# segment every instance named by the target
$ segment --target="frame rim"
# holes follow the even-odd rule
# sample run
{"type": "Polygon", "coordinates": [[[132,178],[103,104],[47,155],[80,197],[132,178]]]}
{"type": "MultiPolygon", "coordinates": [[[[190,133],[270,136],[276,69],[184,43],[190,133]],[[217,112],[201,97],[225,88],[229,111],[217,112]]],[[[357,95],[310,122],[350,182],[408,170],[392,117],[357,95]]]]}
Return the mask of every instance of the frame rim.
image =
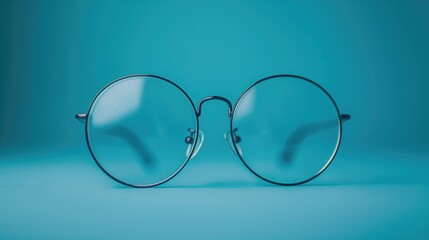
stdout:
{"type": "Polygon", "coordinates": [[[182,171],[192,157],[196,147],[196,145],[194,142],[191,152],[187,158],[177,170],[166,178],[160,181],[150,184],[134,184],[128,183],[117,178],[111,174],[102,165],[98,160],[92,148],[90,141],[89,124],[89,120],[91,117],[91,113],[95,102],[102,93],[112,85],[124,80],[135,77],[148,77],[167,82],[175,87],[181,92],[183,93],[186,98],[191,104],[196,122],[196,134],[195,139],[198,139],[199,135],[199,119],[196,108],[193,102],[189,96],[180,86],[168,79],[156,75],[148,74],[132,74],[134,75],[129,75],[118,78],[112,81],[99,90],[97,94],[93,98],[91,102],[87,111],[87,119],[85,122],[85,137],[88,149],[93,159],[96,163],[99,168],[109,177],[115,181],[121,184],[125,185],[129,187],[140,188],[148,188],[160,185],[165,183],[175,177],[178,173],[182,171]]]}
{"type": "MultiPolygon", "coordinates": [[[[251,172],[256,176],[266,182],[277,185],[284,186],[295,186],[303,184],[308,182],[316,178],[324,172],[330,165],[333,161],[337,154],[341,144],[342,136],[342,125],[341,114],[337,104],[334,99],[325,88],[324,89],[321,85],[310,79],[302,76],[291,74],[278,74],[265,77],[255,82],[246,89],[240,96],[234,105],[230,119],[230,131],[233,135],[233,124],[234,116],[236,112],[237,108],[242,100],[249,91],[259,84],[268,80],[279,78],[293,78],[302,80],[307,82],[315,86],[321,90],[326,94],[333,104],[337,114],[337,118],[339,125],[337,142],[334,150],[329,160],[325,163],[323,167],[319,170],[311,177],[301,181],[290,183],[283,183],[271,180],[262,176],[255,171],[249,166],[241,155],[237,154],[238,157],[245,166],[251,172]]],[[[239,152],[234,138],[232,138],[233,148],[234,146],[234,151],[239,152]]]]}

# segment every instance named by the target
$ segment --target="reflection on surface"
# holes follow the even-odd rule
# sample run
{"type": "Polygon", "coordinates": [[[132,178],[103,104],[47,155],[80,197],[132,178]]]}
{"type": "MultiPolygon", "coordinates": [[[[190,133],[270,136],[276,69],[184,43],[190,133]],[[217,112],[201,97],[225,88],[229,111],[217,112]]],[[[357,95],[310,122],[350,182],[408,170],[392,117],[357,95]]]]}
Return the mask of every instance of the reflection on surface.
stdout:
{"type": "Polygon", "coordinates": [[[245,96],[245,98],[242,98],[242,102],[241,100],[239,104],[240,107],[236,109],[237,111],[234,118],[237,120],[239,120],[245,117],[250,113],[252,112],[254,108],[255,100],[256,89],[251,89],[245,96]]]}
{"type": "Polygon", "coordinates": [[[139,106],[141,102],[140,100],[143,94],[144,88],[144,81],[134,81],[132,77],[128,81],[117,84],[112,85],[109,90],[104,92],[99,101],[95,102],[96,106],[92,115],[92,125],[99,127],[116,122],[120,120],[130,114],[134,112],[139,106]],[[126,101],[121,100],[126,98],[126,101]]]}

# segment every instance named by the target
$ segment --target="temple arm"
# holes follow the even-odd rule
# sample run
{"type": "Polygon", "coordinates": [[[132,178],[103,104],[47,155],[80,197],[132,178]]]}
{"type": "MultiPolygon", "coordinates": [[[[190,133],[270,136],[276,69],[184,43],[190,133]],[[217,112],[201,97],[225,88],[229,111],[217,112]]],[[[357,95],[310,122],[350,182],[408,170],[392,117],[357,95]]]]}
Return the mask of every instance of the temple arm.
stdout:
{"type": "Polygon", "coordinates": [[[136,153],[139,157],[142,162],[146,166],[153,166],[155,162],[154,163],[154,158],[146,144],[143,142],[135,132],[128,128],[120,126],[110,128],[103,131],[106,134],[123,139],[136,153]]]}
{"type": "Polygon", "coordinates": [[[75,119],[76,119],[81,122],[84,123],[85,123],[87,118],[87,114],[79,113],[77,114],[75,114],[75,119]]]}
{"type": "Polygon", "coordinates": [[[351,119],[351,115],[349,114],[341,114],[340,116],[340,120],[343,122],[345,122],[351,119]]]}
{"type": "MultiPolygon", "coordinates": [[[[120,138],[127,142],[131,147],[137,154],[145,166],[153,166],[154,162],[153,157],[148,148],[144,143],[138,136],[138,135],[128,128],[124,127],[117,126],[117,127],[110,128],[103,130],[103,133],[120,138]]],[[[87,119],[87,114],[79,113],[74,116],[79,122],[85,123],[87,119]]]]}
{"type": "MultiPolygon", "coordinates": [[[[281,153],[281,158],[282,162],[287,164],[292,163],[296,152],[302,142],[308,137],[318,132],[329,129],[333,127],[337,126],[337,120],[329,120],[327,121],[311,123],[306,124],[296,129],[287,139],[284,145],[284,147],[281,153]]],[[[340,119],[343,123],[351,119],[351,114],[341,114],[340,119]]]]}

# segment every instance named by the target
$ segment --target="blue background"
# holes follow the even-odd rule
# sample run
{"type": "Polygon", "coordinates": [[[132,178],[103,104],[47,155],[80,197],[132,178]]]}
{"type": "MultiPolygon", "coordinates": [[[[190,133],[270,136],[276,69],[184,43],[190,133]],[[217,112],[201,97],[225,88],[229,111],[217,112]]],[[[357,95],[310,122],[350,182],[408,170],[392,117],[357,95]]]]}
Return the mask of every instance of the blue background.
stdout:
{"type": "Polygon", "coordinates": [[[106,237],[163,238],[269,238],[274,239],[320,237],[357,238],[401,238],[407,236],[422,237],[428,234],[429,164],[428,58],[429,54],[429,3],[424,1],[136,1],[25,1],[0,1],[0,238],[102,238],[106,237]],[[303,75],[321,84],[333,95],[341,111],[352,114],[353,119],[345,126],[342,147],[332,167],[312,184],[294,188],[271,187],[253,178],[234,156],[229,153],[222,136],[228,126],[225,105],[219,102],[208,103],[199,122],[207,138],[197,157],[165,188],[139,190],[123,188],[112,182],[97,169],[86,149],[83,127],[73,117],[76,112],[85,112],[95,94],[105,85],[116,78],[136,73],[145,73],[163,76],[177,83],[188,93],[195,103],[207,95],[222,95],[235,102],[243,91],[255,81],[269,75],[284,73],[303,75]]]}

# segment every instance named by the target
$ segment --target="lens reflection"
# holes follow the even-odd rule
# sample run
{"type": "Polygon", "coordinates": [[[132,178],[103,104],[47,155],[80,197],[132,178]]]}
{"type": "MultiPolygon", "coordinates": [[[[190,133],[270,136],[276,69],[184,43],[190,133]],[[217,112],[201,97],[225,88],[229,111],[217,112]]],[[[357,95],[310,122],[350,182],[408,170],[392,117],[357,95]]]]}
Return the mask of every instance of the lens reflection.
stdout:
{"type": "Polygon", "coordinates": [[[316,84],[308,80],[292,76],[278,76],[260,82],[247,91],[239,101],[235,109],[232,122],[232,128],[237,129],[235,134],[240,137],[240,142],[235,142],[236,147],[240,150],[243,161],[258,175],[270,181],[282,184],[296,184],[312,178],[325,168],[332,159],[339,143],[340,133],[339,113],[332,99],[316,84]]]}
{"type": "Polygon", "coordinates": [[[197,129],[197,122],[194,107],[188,98],[178,87],[167,81],[156,77],[146,76],[132,76],[115,82],[109,85],[98,95],[91,106],[88,120],[87,131],[90,147],[99,165],[112,177],[124,183],[136,186],[144,186],[156,184],[165,180],[174,175],[184,164],[189,156],[189,149],[193,149],[194,142],[188,143],[184,141],[189,135],[188,129],[197,129]]]}

